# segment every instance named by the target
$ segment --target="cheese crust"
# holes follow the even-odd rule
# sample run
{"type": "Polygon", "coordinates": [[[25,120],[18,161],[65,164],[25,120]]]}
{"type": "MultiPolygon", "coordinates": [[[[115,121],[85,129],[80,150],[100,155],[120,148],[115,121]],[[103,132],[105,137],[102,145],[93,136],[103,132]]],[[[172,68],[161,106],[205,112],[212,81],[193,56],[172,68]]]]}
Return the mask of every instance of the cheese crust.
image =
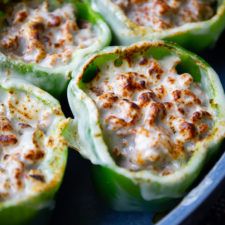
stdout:
{"type": "Polygon", "coordinates": [[[175,55],[171,55],[159,60],[149,57],[127,57],[114,61],[109,61],[100,68],[94,78],[87,86],[85,90],[95,103],[99,111],[99,116],[105,140],[113,157],[118,165],[133,171],[145,170],[148,169],[160,175],[169,175],[185,165],[193,154],[196,148],[196,144],[209,136],[214,123],[214,113],[210,106],[210,100],[199,84],[193,81],[191,74],[185,73],[178,74],[176,67],[181,61],[179,57],[175,55]]]}
{"type": "Polygon", "coordinates": [[[34,4],[34,0],[29,2],[17,3],[12,10],[10,6],[6,10],[6,24],[0,34],[0,50],[7,55],[13,58],[23,60],[30,63],[35,63],[47,67],[53,67],[67,64],[72,60],[73,54],[75,51],[89,47],[97,41],[97,34],[92,24],[86,21],[80,20],[76,21],[75,11],[73,6],[70,4],[63,4],[61,7],[51,11],[47,1],[44,1],[41,5],[34,4]]]}
{"type": "Polygon", "coordinates": [[[60,108],[48,108],[44,102],[25,92],[14,90],[7,91],[0,86],[0,153],[0,203],[12,200],[15,201],[26,198],[40,192],[40,190],[44,190],[50,184],[55,182],[54,179],[58,180],[61,176],[58,172],[58,167],[53,172],[51,168],[55,162],[50,163],[53,159],[57,164],[57,158],[55,158],[57,154],[56,149],[61,147],[63,151],[66,145],[64,139],[59,135],[57,136],[56,126],[60,119],[64,118],[60,108]],[[54,135],[51,131],[53,125],[56,133],[54,135]],[[57,179],[54,175],[58,174],[57,179]]]}
{"type": "Polygon", "coordinates": [[[211,18],[215,13],[216,0],[168,0],[170,1],[162,0],[111,0],[116,4],[122,9],[129,19],[140,26],[147,26],[152,28],[155,30],[162,30],[171,28],[181,26],[187,23],[198,22],[207,20],[211,18]]]}

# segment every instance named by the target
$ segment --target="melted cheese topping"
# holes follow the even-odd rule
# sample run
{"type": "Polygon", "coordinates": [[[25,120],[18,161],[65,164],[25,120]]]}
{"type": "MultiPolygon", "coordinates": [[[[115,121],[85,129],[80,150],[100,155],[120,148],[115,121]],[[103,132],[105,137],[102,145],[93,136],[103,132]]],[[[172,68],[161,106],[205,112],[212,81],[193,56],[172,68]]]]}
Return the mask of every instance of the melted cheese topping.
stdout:
{"type": "Polygon", "coordinates": [[[135,60],[125,59],[122,60],[122,65],[118,66],[118,62],[108,62],[102,67],[96,76],[87,86],[86,90],[88,94],[95,102],[100,114],[100,120],[104,133],[104,137],[112,155],[120,166],[133,170],[138,170],[149,169],[162,175],[166,175],[172,173],[188,161],[195,149],[196,143],[202,140],[208,136],[213,125],[213,113],[210,108],[209,99],[198,84],[194,82],[192,77],[189,73],[177,74],[176,67],[180,60],[177,56],[169,56],[158,61],[152,58],[139,58],[135,60]]]}
{"type": "Polygon", "coordinates": [[[211,18],[215,13],[214,7],[217,0],[168,0],[170,1],[162,0],[113,0],[113,2],[119,6],[123,10],[130,20],[141,26],[147,26],[151,27],[155,30],[167,29],[183,25],[187,23],[196,22],[207,20],[211,18]]]}
{"type": "Polygon", "coordinates": [[[34,6],[30,3],[19,3],[14,6],[13,13],[8,8],[7,17],[7,23],[0,35],[0,50],[14,58],[23,60],[27,62],[32,62],[37,63],[46,67],[51,67],[65,64],[71,61],[74,51],[88,47],[95,43],[97,36],[92,25],[86,21],[80,21],[77,25],[73,6],[69,4],[65,4],[60,8],[53,11],[49,11],[49,7],[46,0],[45,2],[38,6],[34,6]]]}
{"type": "Polygon", "coordinates": [[[7,92],[0,87],[0,202],[12,199],[18,199],[21,197],[26,196],[50,182],[53,178],[53,174],[45,168],[45,162],[52,156],[53,142],[53,138],[49,133],[49,128],[54,121],[54,117],[57,113],[59,116],[62,112],[55,112],[48,108],[42,102],[35,99],[23,92],[12,91],[7,92]]]}

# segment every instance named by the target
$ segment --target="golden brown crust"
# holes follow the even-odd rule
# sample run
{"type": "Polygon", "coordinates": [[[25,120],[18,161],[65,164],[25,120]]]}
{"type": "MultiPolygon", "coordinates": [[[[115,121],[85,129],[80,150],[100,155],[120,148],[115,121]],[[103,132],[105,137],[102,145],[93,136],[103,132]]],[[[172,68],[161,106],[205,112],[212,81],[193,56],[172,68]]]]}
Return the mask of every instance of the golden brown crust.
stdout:
{"type": "Polygon", "coordinates": [[[0,35],[0,50],[6,54],[14,58],[23,60],[27,62],[37,63],[44,66],[51,67],[68,63],[72,60],[73,52],[79,49],[88,47],[96,41],[96,34],[91,23],[87,22],[88,21],[78,23],[82,25],[79,27],[75,18],[73,5],[67,4],[63,4],[62,7],[52,11],[49,8],[48,4],[44,2],[38,6],[33,3],[35,1],[28,1],[15,4],[13,12],[10,7],[6,8],[6,26],[2,28],[2,32],[0,35]]]}
{"type": "Polygon", "coordinates": [[[58,168],[60,159],[57,151],[64,151],[66,147],[65,139],[61,137],[61,130],[66,126],[66,121],[63,121],[61,125],[55,116],[61,116],[62,113],[59,107],[51,108],[39,99],[26,92],[10,89],[10,91],[1,88],[0,93],[2,97],[0,107],[0,148],[1,152],[0,159],[0,202],[22,198],[22,199],[34,194],[39,191],[47,190],[48,188],[52,188],[60,181],[64,168],[58,168]],[[59,126],[54,130],[54,134],[51,134],[51,125],[53,122],[59,126]],[[57,168],[53,171],[51,170],[57,168]]]}
{"type": "Polygon", "coordinates": [[[217,1],[213,0],[204,1],[200,0],[173,0],[169,1],[163,0],[124,0],[126,1],[118,0],[111,0],[116,4],[117,4],[132,21],[141,26],[149,26],[156,30],[168,29],[171,28],[183,25],[187,23],[197,22],[207,20],[213,17],[215,13],[214,7],[217,1]]]}
{"type": "MultiPolygon", "coordinates": [[[[104,131],[107,143],[117,163],[121,166],[134,170],[138,170],[151,168],[158,173],[164,175],[172,173],[181,162],[188,160],[194,150],[195,144],[209,135],[213,122],[213,117],[208,107],[210,103],[208,98],[199,85],[195,83],[190,74],[186,73],[178,74],[176,70],[176,65],[181,61],[178,57],[173,55],[166,57],[161,60],[157,60],[150,57],[132,57],[132,53],[136,52],[138,48],[132,48],[124,54],[124,59],[120,55],[121,65],[115,67],[113,62],[107,62],[102,69],[98,67],[98,72],[91,82],[87,86],[86,91],[94,101],[99,111],[100,115],[101,126],[104,131]],[[129,60],[126,59],[129,54],[129,60]]],[[[96,58],[92,58],[90,63],[96,58]]]]}

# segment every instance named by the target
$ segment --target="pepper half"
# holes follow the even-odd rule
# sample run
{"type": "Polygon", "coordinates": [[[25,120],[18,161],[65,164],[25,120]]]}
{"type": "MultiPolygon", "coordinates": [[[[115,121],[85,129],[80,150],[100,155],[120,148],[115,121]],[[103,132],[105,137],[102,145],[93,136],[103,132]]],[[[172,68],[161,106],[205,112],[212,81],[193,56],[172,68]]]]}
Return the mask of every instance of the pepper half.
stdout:
{"type": "Polygon", "coordinates": [[[1,224],[8,225],[23,225],[29,222],[41,212],[50,211],[54,203],[53,198],[61,183],[66,165],[67,157],[67,144],[62,134],[66,128],[67,122],[62,112],[58,101],[42,90],[30,84],[24,83],[16,79],[0,79],[0,86],[1,100],[0,109],[0,147],[1,151],[0,164],[0,218],[1,224]]]}
{"type": "Polygon", "coordinates": [[[1,32],[0,39],[0,65],[2,69],[12,69],[17,72],[17,76],[28,81],[37,86],[49,92],[55,96],[58,96],[64,92],[71,77],[72,72],[82,61],[86,56],[99,50],[108,45],[111,39],[111,34],[107,26],[100,16],[100,15],[93,11],[88,4],[78,1],[60,1],[51,0],[47,1],[20,1],[15,4],[10,2],[1,6],[0,19],[1,24],[0,27],[1,32]]]}
{"type": "Polygon", "coordinates": [[[199,17],[202,18],[206,15],[209,10],[209,6],[203,10],[202,5],[208,1],[198,1],[188,8],[188,1],[171,1],[170,3],[167,1],[133,1],[107,0],[103,1],[99,0],[88,0],[92,5],[96,9],[100,12],[112,29],[115,37],[115,42],[121,45],[128,45],[132,43],[145,40],[157,40],[161,39],[175,42],[190,50],[199,51],[213,45],[217,40],[225,26],[225,0],[214,1],[218,4],[211,7],[216,7],[215,12],[213,16],[199,21],[195,18],[193,18],[193,23],[191,19],[192,17],[192,13],[196,13],[194,7],[199,7],[199,17]],[[175,26],[171,26],[169,23],[172,17],[177,22],[181,21],[181,18],[176,18],[178,8],[177,4],[183,4],[180,10],[182,16],[188,22],[175,26]],[[140,12],[135,12],[130,15],[138,17],[133,22],[126,14],[131,7],[128,4],[138,5],[142,5],[140,8],[140,12]],[[157,23],[163,28],[157,29],[148,25],[139,24],[145,17],[147,18],[143,23],[149,20],[153,23],[157,23]],[[156,10],[153,13],[153,17],[149,14],[148,10],[156,10]],[[154,13],[158,13],[159,16],[154,17],[154,13]],[[127,2],[128,7],[125,3],[125,2],[127,2]],[[150,3],[153,5],[148,5],[150,3]]]}
{"type": "Polygon", "coordinates": [[[77,149],[82,156],[90,160],[94,165],[94,173],[98,187],[114,209],[125,211],[138,211],[142,210],[159,211],[164,210],[172,205],[185,194],[192,183],[197,178],[207,159],[217,152],[218,148],[224,137],[225,125],[224,93],[218,77],[212,68],[204,61],[195,55],[174,44],[162,41],[136,43],[129,47],[112,47],[92,57],[75,75],[68,88],[68,100],[75,119],[71,121],[70,127],[65,135],[70,145],[77,149]]]}

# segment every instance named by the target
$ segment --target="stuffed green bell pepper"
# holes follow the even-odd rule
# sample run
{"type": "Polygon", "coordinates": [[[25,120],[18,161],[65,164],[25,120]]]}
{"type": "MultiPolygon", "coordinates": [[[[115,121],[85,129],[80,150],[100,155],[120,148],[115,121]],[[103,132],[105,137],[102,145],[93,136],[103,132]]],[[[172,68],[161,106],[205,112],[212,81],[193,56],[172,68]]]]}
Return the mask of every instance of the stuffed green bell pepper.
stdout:
{"type": "Polygon", "coordinates": [[[172,1],[161,0],[88,0],[103,16],[113,30],[117,43],[124,45],[127,45],[142,40],[156,40],[161,39],[176,42],[189,49],[197,51],[201,50],[215,43],[225,26],[225,0],[170,0],[172,1]]]}
{"type": "Polygon", "coordinates": [[[192,183],[198,176],[206,160],[215,153],[224,137],[225,129],[225,96],[219,78],[212,68],[200,58],[176,45],[161,41],[136,43],[129,47],[113,47],[93,56],[77,73],[74,79],[70,82],[68,90],[68,100],[75,119],[71,122],[69,130],[66,135],[69,144],[75,148],[86,158],[94,164],[94,172],[98,186],[115,210],[146,210],[154,211],[163,210],[174,204],[175,200],[184,195],[192,183]]]}
{"type": "Polygon", "coordinates": [[[38,215],[39,211],[48,210],[54,203],[52,200],[61,183],[65,168],[67,159],[67,144],[63,136],[63,133],[67,125],[67,119],[65,119],[58,101],[42,90],[30,84],[25,83],[20,80],[14,79],[0,79],[0,153],[0,223],[3,225],[25,225],[38,215]]]}
{"type": "Polygon", "coordinates": [[[92,10],[88,4],[75,0],[55,1],[57,0],[40,1],[33,0],[31,1],[17,1],[16,3],[12,1],[5,5],[1,6],[0,33],[0,68],[12,68],[17,71],[19,76],[38,86],[56,96],[60,95],[66,88],[71,76],[71,71],[75,69],[82,62],[83,58],[92,53],[101,49],[109,44],[111,38],[109,29],[98,14],[92,10]]]}

